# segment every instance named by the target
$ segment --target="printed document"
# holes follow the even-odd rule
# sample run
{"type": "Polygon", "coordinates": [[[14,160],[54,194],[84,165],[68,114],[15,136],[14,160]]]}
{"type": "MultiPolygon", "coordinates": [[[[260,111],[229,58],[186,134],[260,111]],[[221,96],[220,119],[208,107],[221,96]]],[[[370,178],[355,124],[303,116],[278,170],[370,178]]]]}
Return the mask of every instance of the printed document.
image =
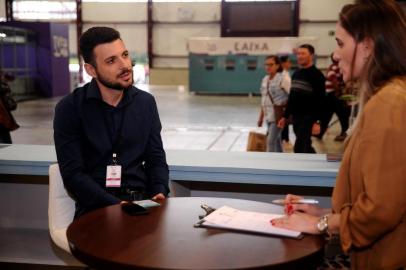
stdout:
{"type": "Polygon", "coordinates": [[[301,232],[280,228],[274,227],[270,222],[270,220],[281,217],[284,215],[265,213],[247,211],[243,211],[226,206],[223,206],[205,217],[202,226],[206,227],[210,227],[223,229],[227,229],[251,232],[259,233],[282,236],[294,238],[298,238],[302,236],[301,232]]]}

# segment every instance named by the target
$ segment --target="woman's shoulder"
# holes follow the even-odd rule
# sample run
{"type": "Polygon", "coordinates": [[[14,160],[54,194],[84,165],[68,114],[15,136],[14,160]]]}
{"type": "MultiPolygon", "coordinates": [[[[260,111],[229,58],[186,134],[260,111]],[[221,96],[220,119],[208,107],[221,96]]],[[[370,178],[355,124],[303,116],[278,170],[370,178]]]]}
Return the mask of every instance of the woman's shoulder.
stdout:
{"type": "Polygon", "coordinates": [[[365,106],[364,113],[366,116],[385,117],[392,117],[395,115],[403,115],[406,111],[406,77],[404,76],[402,77],[394,78],[382,87],[368,102],[365,106]]]}
{"type": "Polygon", "coordinates": [[[290,83],[291,79],[291,78],[288,72],[287,71],[283,71],[281,74],[282,80],[287,81],[289,81],[290,83]]]}
{"type": "Polygon", "coordinates": [[[384,85],[381,89],[376,95],[376,97],[371,99],[371,101],[389,103],[394,106],[398,105],[405,106],[406,104],[406,76],[400,76],[402,77],[398,77],[394,78],[384,85]]]}
{"type": "Polygon", "coordinates": [[[403,76],[397,77],[396,77],[389,82],[387,86],[394,89],[396,91],[394,92],[404,96],[406,93],[406,75],[403,76]]]}
{"type": "Polygon", "coordinates": [[[273,78],[272,81],[275,84],[279,84],[282,79],[283,81],[284,76],[283,72],[277,72],[273,78]]]}

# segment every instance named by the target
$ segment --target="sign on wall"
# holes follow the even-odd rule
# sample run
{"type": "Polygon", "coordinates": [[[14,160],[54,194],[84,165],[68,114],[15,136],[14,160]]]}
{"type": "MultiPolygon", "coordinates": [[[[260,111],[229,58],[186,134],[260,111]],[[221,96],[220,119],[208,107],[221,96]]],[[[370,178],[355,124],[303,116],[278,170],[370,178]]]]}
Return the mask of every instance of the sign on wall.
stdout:
{"type": "Polygon", "coordinates": [[[286,54],[293,53],[296,48],[303,44],[307,43],[313,45],[317,49],[317,39],[313,37],[286,37],[278,38],[280,37],[272,38],[216,38],[202,37],[200,38],[191,38],[188,42],[188,49],[189,53],[199,54],[218,55],[236,54],[259,55],[277,54],[286,53],[286,54]]]}

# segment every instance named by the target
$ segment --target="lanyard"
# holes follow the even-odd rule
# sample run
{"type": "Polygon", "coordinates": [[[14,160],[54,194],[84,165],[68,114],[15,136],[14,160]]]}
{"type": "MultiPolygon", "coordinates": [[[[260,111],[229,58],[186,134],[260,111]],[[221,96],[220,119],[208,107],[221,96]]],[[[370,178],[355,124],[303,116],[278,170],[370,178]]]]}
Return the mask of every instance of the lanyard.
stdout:
{"type": "Polygon", "coordinates": [[[106,114],[106,111],[102,106],[101,109],[105,126],[106,130],[112,146],[112,153],[113,163],[117,165],[118,148],[121,142],[122,136],[122,130],[125,120],[126,110],[128,108],[123,108],[122,111],[121,120],[116,133],[115,131],[115,127],[113,131],[110,127],[109,129],[109,124],[107,118],[108,117],[112,116],[112,121],[116,124],[114,121],[114,114],[108,113],[110,114],[106,114]]]}

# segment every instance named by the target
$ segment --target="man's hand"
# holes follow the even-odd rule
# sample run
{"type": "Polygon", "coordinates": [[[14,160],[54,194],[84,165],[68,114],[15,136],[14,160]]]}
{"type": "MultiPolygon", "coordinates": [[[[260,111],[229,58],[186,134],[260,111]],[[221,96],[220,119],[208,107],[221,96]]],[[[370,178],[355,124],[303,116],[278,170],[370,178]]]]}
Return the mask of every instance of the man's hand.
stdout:
{"type": "Polygon", "coordinates": [[[313,124],[312,129],[312,135],[319,135],[321,131],[320,124],[316,122],[316,123],[313,124]]]}
{"type": "Polygon", "coordinates": [[[164,200],[166,198],[164,194],[160,193],[156,194],[153,198],[152,196],[152,200],[164,200]]]}
{"type": "Polygon", "coordinates": [[[285,127],[286,123],[286,118],[284,117],[282,117],[277,124],[277,127],[281,129],[283,129],[285,127]]]}

